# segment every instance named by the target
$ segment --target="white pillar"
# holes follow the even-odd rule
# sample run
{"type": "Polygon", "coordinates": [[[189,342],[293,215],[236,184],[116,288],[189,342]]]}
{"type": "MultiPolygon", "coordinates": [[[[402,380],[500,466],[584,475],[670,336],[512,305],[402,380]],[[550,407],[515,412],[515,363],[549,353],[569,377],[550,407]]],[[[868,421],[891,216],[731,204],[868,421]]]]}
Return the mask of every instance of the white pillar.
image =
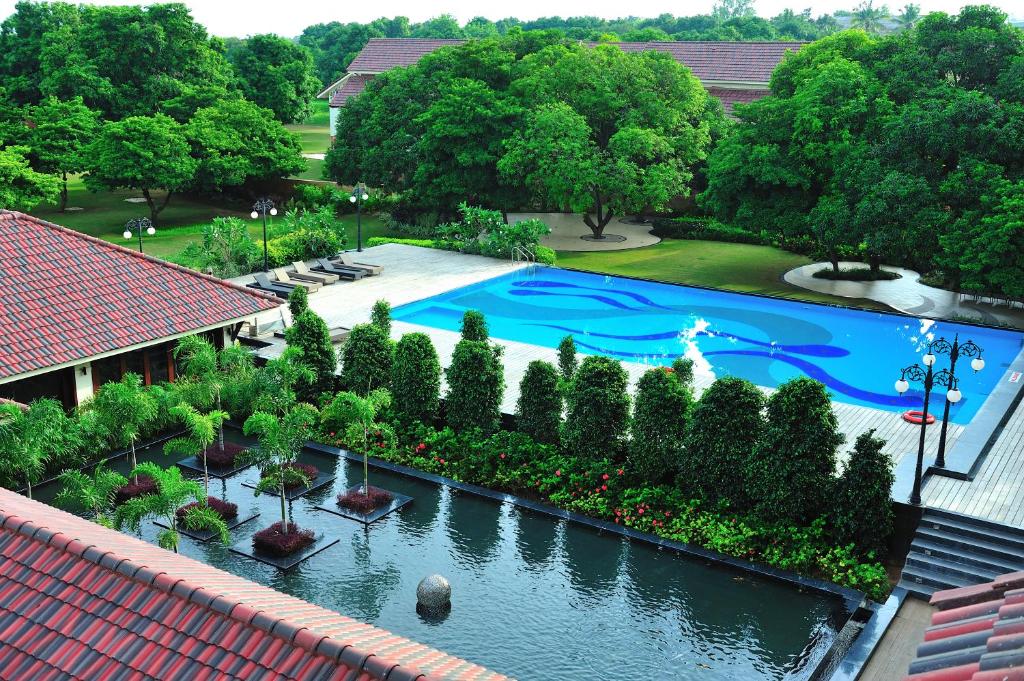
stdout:
{"type": "Polygon", "coordinates": [[[74,367],[76,403],[81,404],[93,396],[93,380],[92,376],[91,363],[85,363],[74,367]]]}

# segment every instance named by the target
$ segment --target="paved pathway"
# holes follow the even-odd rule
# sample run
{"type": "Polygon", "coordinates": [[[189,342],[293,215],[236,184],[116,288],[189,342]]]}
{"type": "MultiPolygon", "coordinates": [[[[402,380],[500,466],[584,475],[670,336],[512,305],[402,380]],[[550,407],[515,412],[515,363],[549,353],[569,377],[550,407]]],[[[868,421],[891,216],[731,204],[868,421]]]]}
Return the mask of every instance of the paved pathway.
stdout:
{"type": "MultiPolygon", "coordinates": [[[[511,265],[507,261],[393,244],[365,249],[355,260],[385,266],[383,274],[350,283],[341,283],[326,287],[310,295],[310,306],[325,319],[329,327],[348,326],[367,321],[374,301],[385,298],[395,307],[522,268],[523,264],[511,265]]],[[[847,436],[846,450],[860,433],[875,428],[877,436],[887,440],[886,451],[898,462],[905,454],[917,451],[918,429],[902,420],[896,413],[839,402],[833,402],[841,429],[847,436]]],[[[535,359],[557,362],[556,350],[530,344],[500,340],[505,349],[503,361],[506,377],[506,390],[502,409],[510,414],[515,411],[519,383],[529,362],[535,359]]],[[[392,332],[395,338],[414,330],[428,333],[432,337],[443,366],[447,366],[459,336],[453,332],[395,321],[392,332]]],[[[632,386],[649,366],[635,362],[623,362],[632,386]]],[[[714,375],[699,372],[694,378],[698,394],[714,380],[714,375]]],[[[961,426],[952,423],[947,434],[950,448],[963,431],[961,426]]],[[[928,448],[935,450],[939,428],[928,428],[928,448]]],[[[252,278],[242,277],[235,280],[243,283],[252,278]]]]}
{"type": "MultiPolygon", "coordinates": [[[[919,282],[920,274],[912,270],[883,265],[884,270],[898,272],[902,277],[896,280],[867,282],[837,281],[814,278],[812,273],[823,268],[832,266],[828,263],[816,263],[793,269],[784,275],[785,281],[796,286],[822,293],[843,297],[875,300],[907,314],[937,318],[966,317],[983,323],[1010,324],[1024,329],[1024,307],[996,303],[991,299],[976,300],[953,292],[924,285],[919,282]]],[[[864,263],[842,262],[840,267],[865,267],[864,263]]]]}
{"type": "Polygon", "coordinates": [[[508,218],[511,224],[525,219],[536,218],[545,222],[551,230],[550,234],[541,239],[541,244],[557,251],[590,251],[625,250],[658,244],[661,239],[650,234],[651,225],[647,224],[636,225],[623,222],[615,217],[606,227],[603,234],[625,237],[624,241],[610,238],[606,240],[596,241],[584,240],[579,237],[592,235],[591,229],[584,223],[581,215],[573,213],[509,213],[508,218]]]}

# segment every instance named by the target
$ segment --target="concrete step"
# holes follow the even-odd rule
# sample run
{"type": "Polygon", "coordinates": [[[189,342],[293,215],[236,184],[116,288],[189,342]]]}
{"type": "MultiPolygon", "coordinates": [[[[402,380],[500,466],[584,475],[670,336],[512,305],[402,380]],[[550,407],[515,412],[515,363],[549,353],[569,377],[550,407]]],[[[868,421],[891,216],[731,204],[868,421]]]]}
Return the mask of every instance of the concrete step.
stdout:
{"type": "Polygon", "coordinates": [[[1011,549],[1016,552],[1024,552],[1024,533],[1019,532],[1012,528],[1002,527],[992,524],[979,524],[963,515],[955,518],[933,514],[930,509],[923,516],[918,529],[938,530],[954,535],[958,535],[967,541],[972,542],[976,541],[1011,549]]]}
{"type": "Polygon", "coordinates": [[[907,557],[906,566],[924,569],[937,573],[965,580],[974,584],[979,584],[993,580],[1006,572],[988,567],[982,567],[962,562],[954,558],[946,558],[917,552],[912,550],[907,557]]]}
{"type": "Polygon", "coordinates": [[[913,565],[906,565],[901,576],[901,583],[905,582],[909,584],[908,591],[915,590],[920,586],[929,587],[932,591],[976,585],[978,581],[965,579],[952,575],[939,572],[929,567],[913,565]]]}
{"type": "Polygon", "coordinates": [[[1015,551],[1010,548],[977,540],[971,540],[939,530],[920,528],[911,545],[911,549],[929,555],[935,555],[941,558],[962,562],[984,568],[1001,569],[1003,573],[1024,570],[1024,552],[1015,551]]]}
{"type": "Polygon", "coordinates": [[[1020,527],[1012,526],[986,519],[959,513],[940,508],[930,507],[926,507],[923,515],[947,519],[958,522],[962,522],[977,526],[986,527],[997,531],[1012,534],[1024,538],[1024,527],[1020,527]]]}

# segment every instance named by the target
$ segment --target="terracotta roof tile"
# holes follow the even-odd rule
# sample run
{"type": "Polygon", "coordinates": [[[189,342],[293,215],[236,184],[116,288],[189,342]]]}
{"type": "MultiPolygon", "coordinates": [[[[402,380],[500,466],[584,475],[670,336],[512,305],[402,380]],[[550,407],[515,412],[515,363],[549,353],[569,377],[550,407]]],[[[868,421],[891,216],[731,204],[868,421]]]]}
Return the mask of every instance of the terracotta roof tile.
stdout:
{"type": "Polygon", "coordinates": [[[280,300],[18,212],[0,210],[0,285],[4,292],[4,303],[0,310],[0,379],[79,360],[107,352],[215,326],[277,307],[280,300]]]}
{"type": "Polygon", "coordinates": [[[373,75],[352,74],[347,78],[339,89],[333,94],[329,104],[332,107],[339,107],[344,106],[348,99],[362,92],[367,82],[372,79],[373,75]]]}
{"type": "Polygon", "coordinates": [[[471,678],[499,681],[506,677],[449,655],[185,557],[0,488],[0,636],[0,670],[18,672],[13,678],[108,678],[327,679],[378,681],[471,678]]]}
{"type": "Polygon", "coordinates": [[[737,89],[721,88],[712,86],[708,88],[708,93],[719,99],[722,103],[726,113],[732,113],[734,105],[738,103],[744,104],[759,100],[769,94],[768,89],[737,89]]]}
{"type": "Polygon", "coordinates": [[[374,38],[369,41],[347,68],[348,73],[365,73],[376,74],[398,66],[409,66],[418,62],[420,58],[442,47],[461,45],[467,41],[452,39],[374,38]]]}

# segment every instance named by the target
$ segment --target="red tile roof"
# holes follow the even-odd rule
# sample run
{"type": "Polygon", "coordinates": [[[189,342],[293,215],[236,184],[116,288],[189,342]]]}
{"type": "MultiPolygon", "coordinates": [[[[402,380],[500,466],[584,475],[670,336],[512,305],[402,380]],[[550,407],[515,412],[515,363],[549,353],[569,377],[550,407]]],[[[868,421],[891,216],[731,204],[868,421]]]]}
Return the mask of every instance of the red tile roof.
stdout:
{"type": "Polygon", "coordinates": [[[348,73],[364,73],[377,74],[398,66],[409,66],[415,64],[424,56],[442,47],[464,44],[465,40],[448,39],[376,38],[369,41],[347,68],[348,73]]]}
{"type": "Polygon", "coordinates": [[[7,679],[145,679],[344,679],[348,681],[407,681],[437,679],[468,681],[496,681],[506,678],[478,666],[249,581],[0,488],[0,677],[7,679]]]}
{"type": "Polygon", "coordinates": [[[333,94],[328,106],[339,107],[344,106],[347,100],[363,91],[367,82],[373,78],[373,75],[352,74],[344,81],[339,89],[333,94]]]}
{"type": "Polygon", "coordinates": [[[931,599],[931,604],[939,610],[932,615],[932,624],[925,632],[925,641],[918,649],[918,658],[912,665],[904,681],[1024,681],[1024,571],[1002,576],[989,583],[936,592],[931,599]]]}
{"type": "Polygon", "coordinates": [[[721,88],[712,86],[707,88],[709,94],[719,99],[722,103],[726,112],[731,113],[736,103],[748,103],[759,100],[769,94],[769,90],[749,89],[737,89],[721,88]]]}
{"type": "Polygon", "coordinates": [[[18,212],[0,210],[0,289],[4,299],[0,311],[0,379],[70,363],[107,352],[220,325],[279,306],[280,300],[18,212]]]}

